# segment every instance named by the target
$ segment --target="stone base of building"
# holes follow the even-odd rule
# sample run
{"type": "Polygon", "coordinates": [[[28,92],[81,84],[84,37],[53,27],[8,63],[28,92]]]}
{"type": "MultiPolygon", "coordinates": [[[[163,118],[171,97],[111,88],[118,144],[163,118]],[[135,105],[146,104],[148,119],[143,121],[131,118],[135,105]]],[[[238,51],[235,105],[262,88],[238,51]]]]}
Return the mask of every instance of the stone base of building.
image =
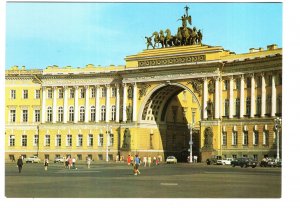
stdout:
{"type": "Polygon", "coordinates": [[[217,151],[213,150],[209,150],[211,151],[202,151],[201,154],[201,162],[205,162],[206,160],[211,158],[216,155],[217,155],[217,151]]]}

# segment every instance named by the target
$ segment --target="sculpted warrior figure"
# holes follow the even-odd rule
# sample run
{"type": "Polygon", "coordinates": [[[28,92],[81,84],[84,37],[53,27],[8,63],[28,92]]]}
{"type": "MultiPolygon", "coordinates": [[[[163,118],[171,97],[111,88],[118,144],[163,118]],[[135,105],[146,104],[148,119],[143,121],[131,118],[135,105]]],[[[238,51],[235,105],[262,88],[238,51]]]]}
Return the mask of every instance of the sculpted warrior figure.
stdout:
{"type": "Polygon", "coordinates": [[[154,47],[152,43],[152,37],[146,37],[145,35],[147,47],[148,50],[150,45],[152,48],[154,48],[154,47]]]}

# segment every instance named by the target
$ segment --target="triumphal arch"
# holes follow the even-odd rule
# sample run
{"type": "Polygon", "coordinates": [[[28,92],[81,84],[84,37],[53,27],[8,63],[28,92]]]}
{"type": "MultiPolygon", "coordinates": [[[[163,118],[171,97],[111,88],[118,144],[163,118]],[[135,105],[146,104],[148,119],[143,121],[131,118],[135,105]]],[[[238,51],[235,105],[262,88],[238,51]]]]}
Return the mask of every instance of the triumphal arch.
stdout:
{"type": "Polygon", "coordinates": [[[111,160],[125,158],[128,154],[153,157],[173,155],[180,161],[186,161],[191,152],[201,161],[214,156],[231,157],[249,156],[259,160],[265,156],[274,156],[281,151],[281,134],[275,129],[274,118],[281,117],[282,77],[282,49],[273,44],[263,48],[250,48],[248,53],[237,54],[218,46],[203,44],[201,31],[195,27],[191,27],[192,19],[186,7],[185,15],[181,16],[182,23],[172,36],[170,29],[152,33],[151,37],[146,36],[147,48],[139,53],[125,57],[125,66],[113,66],[103,67],[90,64],[83,68],[49,66],[44,69],[28,70],[15,66],[6,71],[6,141],[5,145],[6,159],[12,159],[19,155],[36,155],[53,159],[60,156],[75,156],[82,161],[88,156],[95,160],[111,160]]]}

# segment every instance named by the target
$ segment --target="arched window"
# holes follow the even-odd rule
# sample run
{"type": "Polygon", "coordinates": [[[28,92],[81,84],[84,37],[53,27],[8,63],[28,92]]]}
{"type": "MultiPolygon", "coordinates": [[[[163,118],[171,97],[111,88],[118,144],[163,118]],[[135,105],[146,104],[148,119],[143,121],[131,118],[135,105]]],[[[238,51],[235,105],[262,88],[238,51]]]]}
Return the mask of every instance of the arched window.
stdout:
{"type": "Polygon", "coordinates": [[[63,121],[63,107],[59,107],[58,110],[58,121],[61,122],[63,121]]]}
{"type": "Polygon", "coordinates": [[[52,122],[52,109],[53,108],[49,107],[47,109],[47,122],[52,122]]]}
{"type": "Polygon", "coordinates": [[[106,120],[106,107],[103,105],[101,108],[101,120],[104,121],[106,120]]]}
{"type": "Polygon", "coordinates": [[[69,121],[72,122],[74,121],[74,108],[75,107],[71,106],[69,108],[69,121]]]}
{"type": "Polygon", "coordinates": [[[80,109],[80,122],[83,122],[85,119],[85,110],[84,106],[81,106],[80,109]]]}
{"type": "Polygon", "coordinates": [[[95,110],[95,106],[91,106],[90,111],[90,119],[93,123],[95,121],[95,117],[96,111],[95,110]]]}
{"type": "Polygon", "coordinates": [[[111,108],[111,120],[114,121],[116,120],[116,107],[114,104],[111,108]]]}

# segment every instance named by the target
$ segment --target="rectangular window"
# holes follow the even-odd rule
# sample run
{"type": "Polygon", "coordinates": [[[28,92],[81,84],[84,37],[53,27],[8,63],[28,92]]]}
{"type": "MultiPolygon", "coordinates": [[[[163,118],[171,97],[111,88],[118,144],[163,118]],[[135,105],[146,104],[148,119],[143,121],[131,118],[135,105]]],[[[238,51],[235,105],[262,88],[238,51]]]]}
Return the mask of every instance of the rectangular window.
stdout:
{"type": "Polygon", "coordinates": [[[79,134],[77,140],[77,146],[80,147],[83,145],[83,135],[81,134],[79,134]]]}
{"type": "Polygon", "coordinates": [[[229,88],[229,80],[224,80],[224,90],[228,90],[229,88]]]}
{"type": "Polygon", "coordinates": [[[269,143],[269,131],[267,130],[266,129],[263,133],[263,145],[268,145],[269,143]]]}
{"type": "Polygon", "coordinates": [[[56,135],[56,145],[57,147],[61,147],[61,135],[56,135]]]}
{"type": "Polygon", "coordinates": [[[22,147],[27,147],[27,135],[22,135],[22,147]]]}
{"type": "Polygon", "coordinates": [[[93,88],[95,87],[91,88],[91,98],[95,98],[95,88],[93,88]]]}
{"type": "Polygon", "coordinates": [[[35,110],[35,122],[40,122],[40,110],[35,110]]]}
{"type": "Polygon", "coordinates": [[[35,90],[35,99],[40,99],[40,90],[35,90]]]}
{"type": "Polygon", "coordinates": [[[236,89],[239,90],[240,88],[240,82],[241,84],[240,79],[236,79],[236,89]]]}
{"type": "Polygon", "coordinates": [[[240,116],[240,100],[238,97],[235,101],[235,108],[236,116],[240,116]]]}
{"type": "Polygon", "coordinates": [[[232,134],[232,145],[235,146],[237,145],[238,140],[238,136],[237,131],[233,131],[232,134]]]}
{"type": "Polygon", "coordinates": [[[116,89],[117,88],[113,87],[111,89],[111,97],[116,97],[116,89]]]}
{"type": "Polygon", "coordinates": [[[45,147],[50,147],[50,135],[45,135],[45,147]]]}
{"type": "Polygon", "coordinates": [[[33,145],[34,147],[38,146],[39,142],[39,135],[34,135],[34,140],[33,145]]]}
{"type": "Polygon", "coordinates": [[[248,144],[248,131],[244,131],[243,134],[243,145],[247,146],[248,144]]]}
{"type": "Polygon", "coordinates": [[[262,86],[262,78],[263,77],[259,76],[258,75],[256,84],[257,88],[261,88],[262,86]]]}
{"type": "Polygon", "coordinates": [[[17,110],[14,109],[10,110],[10,122],[16,122],[16,111],[17,110]]]}
{"type": "Polygon", "coordinates": [[[106,97],[106,88],[102,87],[101,90],[101,95],[102,97],[106,97]]]}
{"type": "Polygon", "coordinates": [[[224,132],[223,130],[222,135],[222,146],[226,146],[227,144],[227,132],[224,132]]]}
{"type": "Polygon", "coordinates": [[[195,124],[196,122],[196,112],[194,111],[192,111],[192,124],[195,124]]]}
{"type": "Polygon", "coordinates": [[[24,122],[28,122],[28,110],[22,110],[22,121],[24,122]]]}
{"type": "Polygon", "coordinates": [[[71,88],[70,91],[70,98],[74,98],[75,92],[75,90],[71,88]]]}
{"type": "Polygon", "coordinates": [[[28,99],[28,90],[23,90],[23,99],[28,99]]]}
{"type": "Polygon", "coordinates": [[[249,78],[246,78],[246,86],[247,88],[251,88],[251,77],[247,77],[249,78]]]}
{"type": "Polygon", "coordinates": [[[89,134],[88,137],[88,146],[93,146],[93,134],[89,134]]]}
{"type": "Polygon", "coordinates": [[[72,135],[68,134],[67,137],[67,146],[70,147],[72,146],[72,135]]]}
{"type": "Polygon", "coordinates": [[[85,92],[83,88],[81,89],[80,90],[80,98],[85,98],[85,92]]]}
{"type": "Polygon", "coordinates": [[[48,89],[48,99],[52,99],[52,89],[48,89]]]}
{"type": "Polygon", "coordinates": [[[12,99],[16,99],[16,90],[11,90],[10,93],[10,98],[12,99]]]}
{"type": "Polygon", "coordinates": [[[253,145],[258,145],[259,135],[258,131],[254,131],[253,134],[253,145]]]}
{"type": "Polygon", "coordinates": [[[61,99],[63,98],[63,89],[58,89],[58,98],[61,99]]]}
{"type": "Polygon", "coordinates": [[[250,115],[251,105],[251,98],[249,97],[247,97],[246,102],[246,115],[250,116],[248,115],[250,115]]]}
{"type": "Polygon", "coordinates": [[[10,147],[14,147],[15,145],[15,135],[10,135],[9,140],[9,145],[10,147]]]}
{"type": "Polygon", "coordinates": [[[224,116],[228,116],[229,114],[229,99],[225,99],[224,108],[224,116]]]}
{"type": "Polygon", "coordinates": [[[101,147],[103,146],[103,142],[104,138],[103,140],[103,134],[99,134],[98,141],[98,146],[101,147]]]}
{"type": "Polygon", "coordinates": [[[267,78],[267,84],[268,86],[272,86],[272,75],[268,75],[267,78]]]}
{"type": "Polygon", "coordinates": [[[110,139],[109,146],[113,147],[114,143],[114,134],[110,134],[110,139]]]}

